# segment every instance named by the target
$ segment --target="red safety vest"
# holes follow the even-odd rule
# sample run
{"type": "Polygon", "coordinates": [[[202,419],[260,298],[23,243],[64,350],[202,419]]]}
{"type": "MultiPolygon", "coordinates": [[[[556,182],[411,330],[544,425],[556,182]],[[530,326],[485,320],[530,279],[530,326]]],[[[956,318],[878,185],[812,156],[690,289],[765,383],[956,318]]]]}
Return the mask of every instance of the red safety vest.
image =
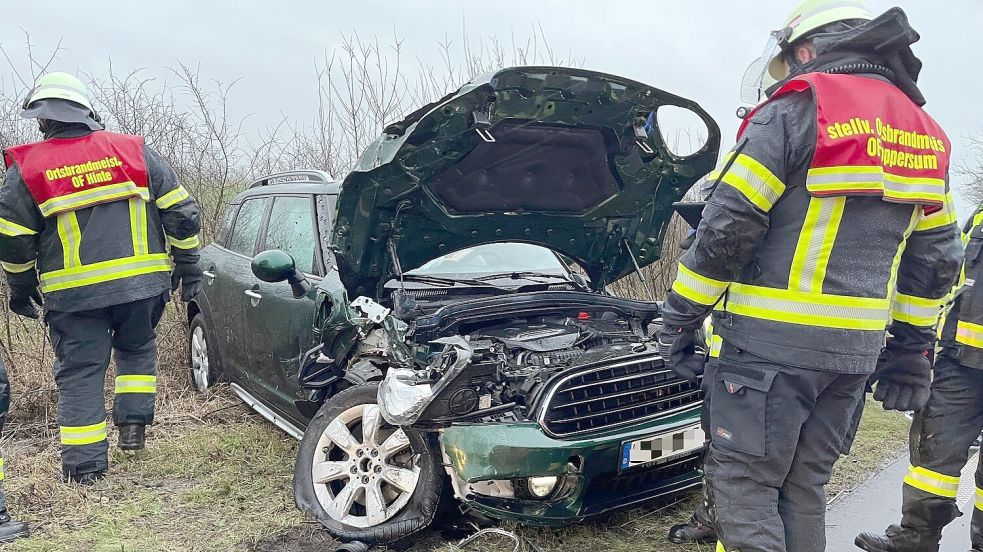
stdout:
{"type": "Polygon", "coordinates": [[[8,168],[15,164],[42,214],[46,217],[110,202],[139,197],[149,202],[150,197],[144,152],[144,141],[142,137],[112,133],[107,131],[96,131],[86,136],[74,138],[53,138],[36,143],[17,146],[4,150],[4,161],[8,168]]]}
{"type": "MultiPolygon", "coordinates": [[[[812,196],[875,195],[888,201],[923,205],[927,213],[940,209],[945,201],[947,176],[950,160],[951,145],[944,131],[930,116],[894,85],[880,80],[861,76],[809,73],[791,79],[772,95],[771,100],[792,92],[812,91],[817,110],[817,140],[815,152],[806,180],[806,188],[812,196]]],[[[745,120],[738,133],[738,141],[753,115],[753,111],[745,120]]]]}

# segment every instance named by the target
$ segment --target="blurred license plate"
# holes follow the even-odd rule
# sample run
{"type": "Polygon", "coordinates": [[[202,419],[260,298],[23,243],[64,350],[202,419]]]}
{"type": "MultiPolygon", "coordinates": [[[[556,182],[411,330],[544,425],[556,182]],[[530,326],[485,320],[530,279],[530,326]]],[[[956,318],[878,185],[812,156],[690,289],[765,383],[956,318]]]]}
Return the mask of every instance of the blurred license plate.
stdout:
{"type": "Polygon", "coordinates": [[[650,464],[658,464],[700,449],[704,446],[705,435],[699,424],[671,432],[631,441],[627,441],[622,444],[622,452],[619,468],[622,470],[650,464]]]}

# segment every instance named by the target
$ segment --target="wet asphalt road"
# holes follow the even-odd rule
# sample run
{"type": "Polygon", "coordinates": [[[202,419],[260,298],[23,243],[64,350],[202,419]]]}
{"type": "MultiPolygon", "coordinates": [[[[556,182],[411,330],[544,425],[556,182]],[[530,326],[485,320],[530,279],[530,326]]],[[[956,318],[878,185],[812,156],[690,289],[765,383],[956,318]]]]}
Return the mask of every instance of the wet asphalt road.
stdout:
{"type": "MultiPolygon", "coordinates": [[[[901,518],[901,485],[908,468],[908,457],[906,453],[849,494],[842,496],[831,505],[827,514],[827,551],[832,552],[845,552],[859,550],[853,543],[856,535],[861,532],[882,532],[888,525],[899,523],[901,518]]],[[[975,488],[973,475],[976,467],[978,451],[974,449],[973,454],[962,474],[958,502],[964,514],[944,529],[941,552],[965,552],[970,549],[969,534],[970,516],[972,512],[975,488]]]]}

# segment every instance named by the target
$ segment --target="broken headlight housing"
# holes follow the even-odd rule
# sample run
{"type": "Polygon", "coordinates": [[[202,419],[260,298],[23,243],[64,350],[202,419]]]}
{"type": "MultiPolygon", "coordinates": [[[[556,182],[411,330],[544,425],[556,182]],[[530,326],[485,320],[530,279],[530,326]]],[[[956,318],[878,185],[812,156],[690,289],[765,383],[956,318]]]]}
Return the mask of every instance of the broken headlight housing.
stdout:
{"type": "Polygon", "coordinates": [[[377,400],[383,416],[387,422],[399,426],[406,426],[415,422],[434,396],[431,384],[419,382],[418,374],[413,370],[400,368],[390,368],[380,385],[377,400]]]}

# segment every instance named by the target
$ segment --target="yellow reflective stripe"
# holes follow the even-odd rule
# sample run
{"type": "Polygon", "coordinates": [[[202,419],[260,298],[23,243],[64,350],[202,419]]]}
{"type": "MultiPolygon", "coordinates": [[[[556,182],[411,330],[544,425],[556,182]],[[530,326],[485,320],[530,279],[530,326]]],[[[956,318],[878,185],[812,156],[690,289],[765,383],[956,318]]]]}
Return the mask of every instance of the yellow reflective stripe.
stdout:
{"type": "Polygon", "coordinates": [[[961,237],[962,245],[965,247],[967,244],[973,231],[983,222],[983,210],[974,215],[968,232],[962,232],[961,237]]]}
{"type": "Polygon", "coordinates": [[[899,293],[895,295],[892,305],[891,316],[893,320],[908,323],[915,326],[934,327],[938,321],[941,310],[946,302],[946,298],[936,299],[929,299],[899,293]]]}
{"type": "Polygon", "coordinates": [[[889,312],[889,302],[887,298],[866,298],[807,292],[763,287],[733,283],[729,288],[726,308],[728,312],[744,316],[780,322],[832,328],[860,330],[885,330],[889,312]]]}
{"type": "Polygon", "coordinates": [[[157,378],[153,375],[122,375],[116,377],[115,384],[115,393],[156,393],[156,386],[157,378]]]}
{"type": "MultiPolygon", "coordinates": [[[[730,168],[721,178],[721,169],[713,171],[708,177],[709,180],[718,180],[738,190],[745,198],[764,212],[768,212],[785,191],[785,184],[761,163],[749,156],[742,154],[738,154],[730,168]]],[[[733,157],[733,153],[729,153],[721,162],[721,167],[733,157]]]]}
{"type": "Polygon", "coordinates": [[[0,481],[3,481],[5,477],[4,468],[4,459],[0,457],[0,481]]]}
{"type": "Polygon", "coordinates": [[[139,187],[131,181],[108,185],[50,199],[39,205],[40,212],[46,217],[61,213],[80,209],[103,203],[131,197],[139,197],[146,201],[150,201],[150,192],[145,188],[139,187]]]}
{"type": "Polygon", "coordinates": [[[950,498],[956,498],[958,493],[959,481],[959,477],[950,476],[929,470],[925,468],[916,466],[911,466],[903,482],[910,486],[935,495],[950,498]]]}
{"type": "Polygon", "coordinates": [[[727,288],[728,283],[710,278],[699,274],[679,262],[676,279],[672,286],[672,290],[690,300],[703,305],[711,305],[717,302],[720,297],[727,288]]]}
{"type": "MultiPolygon", "coordinates": [[[[711,315],[708,319],[705,341],[709,351],[709,356],[714,358],[719,357],[723,343],[723,339],[719,335],[715,334],[711,315]]],[[[718,304],[714,310],[721,308],[718,304]]]]}
{"type": "MultiPolygon", "coordinates": [[[[983,511],[983,490],[977,486],[975,496],[975,505],[976,509],[983,511]]],[[[0,467],[2,467],[2,460],[0,460],[0,467]]],[[[2,472],[0,472],[0,478],[2,478],[2,472]]]]}
{"type": "Polygon", "coordinates": [[[727,552],[727,551],[724,546],[720,541],[716,542],[715,552],[727,552]]]}
{"type": "Polygon", "coordinates": [[[40,274],[41,289],[44,293],[89,285],[122,278],[163,271],[169,271],[171,267],[168,254],[151,254],[101,262],[69,269],[57,270],[40,274]]]}
{"type": "Polygon", "coordinates": [[[0,234],[12,237],[32,235],[38,234],[37,232],[7,219],[0,217],[0,234]]]}
{"type": "Polygon", "coordinates": [[[200,241],[198,235],[195,235],[185,239],[178,239],[167,235],[166,237],[169,244],[173,247],[181,249],[190,249],[200,247],[200,241]]]}
{"type": "Polygon", "coordinates": [[[829,260],[843,214],[846,197],[827,198],[812,197],[794,253],[789,279],[789,290],[821,292],[829,260]]]}
{"type": "Polygon", "coordinates": [[[957,214],[954,205],[954,198],[952,192],[948,192],[945,198],[945,202],[942,208],[928,215],[922,214],[915,228],[915,232],[922,232],[957,223],[957,214]]]}
{"type": "Polygon", "coordinates": [[[35,267],[36,263],[35,259],[25,263],[14,263],[0,262],[0,266],[6,271],[10,273],[20,273],[25,272],[35,267]]]}
{"type": "Polygon", "coordinates": [[[889,296],[895,292],[898,273],[903,254],[907,246],[907,242],[914,230],[921,215],[922,208],[917,206],[912,209],[909,224],[904,233],[902,241],[899,244],[892,263],[886,293],[889,296]]]}
{"type": "Polygon", "coordinates": [[[709,356],[713,358],[719,358],[723,343],[723,339],[718,335],[711,335],[710,338],[710,345],[709,356]]]}
{"type": "Polygon", "coordinates": [[[957,323],[957,327],[955,339],[957,342],[977,348],[983,348],[983,326],[959,320],[957,323]]]}
{"type": "Polygon", "coordinates": [[[806,182],[809,192],[820,193],[880,192],[885,198],[917,200],[940,205],[945,205],[945,179],[913,177],[907,177],[885,172],[881,166],[834,166],[832,167],[820,167],[809,169],[806,182]]]}
{"type": "Polygon", "coordinates": [[[148,227],[146,217],[146,202],[139,198],[131,198],[129,201],[130,223],[133,249],[133,255],[144,255],[149,253],[148,234],[148,227]]]}
{"type": "Polygon", "coordinates": [[[162,196],[156,200],[156,206],[160,209],[166,209],[190,197],[190,195],[183,186],[179,185],[178,187],[162,196]]]}
{"type": "Polygon", "coordinates": [[[66,268],[81,266],[80,253],[81,232],[75,212],[70,212],[59,214],[56,220],[56,225],[63,251],[63,267],[66,268]]]}
{"type": "Polygon", "coordinates": [[[106,422],[104,421],[99,423],[86,426],[60,426],[60,433],[61,443],[65,445],[84,445],[98,442],[106,439],[108,434],[106,422]]]}

